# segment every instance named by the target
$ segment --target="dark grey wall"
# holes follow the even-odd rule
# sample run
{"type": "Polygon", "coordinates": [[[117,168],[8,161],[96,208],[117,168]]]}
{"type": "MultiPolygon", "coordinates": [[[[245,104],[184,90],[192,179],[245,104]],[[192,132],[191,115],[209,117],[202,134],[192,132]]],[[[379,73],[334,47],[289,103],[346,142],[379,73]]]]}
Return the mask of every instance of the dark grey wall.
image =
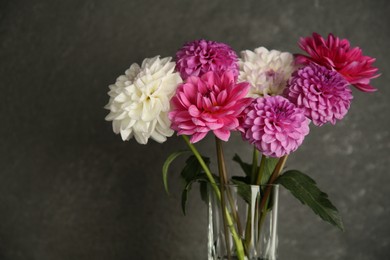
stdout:
{"type": "MultiPolygon", "coordinates": [[[[297,39],[316,31],[323,34],[332,32],[362,47],[365,54],[376,57],[382,76],[372,83],[380,90],[372,95],[354,91],[355,98],[347,117],[335,127],[313,128],[300,150],[290,157],[288,167],[301,169],[316,179],[320,187],[328,193],[344,217],[346,232],[342,233],[320,220],[286,193],[282,192],[280,218],[280,260],[338,259],[357,260],[387,259],[390,252],[389,154],[390,146],[389,119],[390,77],[389,20],[390,6],[388,1],[247,1],[142,1],[118,0],[60,1],[44,0],[36,1],[2,0],[0,4],[0,120],[0,259],[8,260],[29,259],[49,260],[86,259],[206,259],[206,211],[196,194],[191,197],[187,217],[183,217],[180,210],[181,179],[173,174],[170,181],[172,196],[166,197],[161,180],[161,166],[168,153],[185,146],[177,136],[163,144],[151,143],[144,147],[134,141],[124,142],[112,133],[110,123],[104,121],[108,86],[134,62],[159,54],[163,56],[173,55],[183,42],[203,37],[228,43],[237,51],[260,46],[294,52],[298,52],[297,39]]],[[[226,152],[229,158],[237,151],[249,159],[251,148],[241,145],[239,136],[234,136],[226,152]]],[[[199,146],[202,151],[213,151],[213,143],[205,141],[199,146]]],[[[177,164],[172,169],[178,171],[181,165],[177,164]]]]}

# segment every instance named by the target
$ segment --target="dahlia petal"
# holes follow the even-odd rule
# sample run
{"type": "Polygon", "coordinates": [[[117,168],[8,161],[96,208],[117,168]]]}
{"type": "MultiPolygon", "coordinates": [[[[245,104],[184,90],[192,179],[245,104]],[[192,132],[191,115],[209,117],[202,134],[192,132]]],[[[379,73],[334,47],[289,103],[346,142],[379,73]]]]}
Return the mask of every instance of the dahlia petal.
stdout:
{"type": "Polygon", "coordinates": [[[166,141],[167,139],[167,137],[155,131],[155,132],[152,133],[151,136],[152,139],[159,143],[162,143],[166,141]]]}
{"type": "Polygon", "coordinates": [[[202,100],[202,106],[203,110],[210,110],[212,107],[213,106],[212,103],[209,98],[205,97],[202,100]]]}
{"type": "Polygon", "coordinates": [[[219,120],[222,122],[223,122],[223,124],[226,128],[234,130],[235,129],[239,126],[239,122],[237,118],[232,116],[228,116],[219,120]]]}
{"type": "Polygon", "coordinates": [[[261,140],[267,143],[270,143],[275,141],[277,139],[272,135],[268,134],[264,134],[261,139],[263,139],[261,140]]]}
{"type": "Polygon", "coordinates": [[[196,143],[203,139],[207,134],[207,132],[196,132],[198,133],[194,133],[190,139],[191,144],[192,143],[196,143]]]}
{"type": "Polygon", "coordinates": [[[115,97],[113,101],[120,103],[122,103],[127,100],[127,95],[125,93],[121,93],[115,97]]]}
{"type": "Polygon", "coordinates": [[[218,95],[217,99],[217,103],[219,104],[223,104],[226,100],[227,96],[227,92],[226,90],[222,90],[218,95]]]}
{"type": "Polygon", "coordinates": [[[171,112],[170,111],[169,116],[170,120],[173,121],[173,120],[177,123],[179,123],[184,122],[189,120],[190,116],[188,111],[178,111],[176,110],[171,112]]]}
{"type": "Polygon", "coordinates": [[[195,84],[183,84],[182,87],[183,85],[182,89],[183,87],[183,93],[181,93],[185,95],[183,95],[187,100],[190,97],[195,97],[197,92],[197,90],[195,86],[195,84]]]}
{"type": "Polygon", "coordinates": [[[178,135],[193,135],[196,131],[196,129],[178,129],[180,130],[176,130],[178,131],[178,135]]]}
{"type": "Polygon", "coordinates": [[[213,132],[216,136],[217,137],[223,141],[228,141],[230,136],[230,131],[226,129],[217,129],[213,131],[213,132]]]}
{"type": "Polygon", "coordinates": [[[188,110],[190,116],[195,117],[199,117],[201,113],[195,105],[190,105],[189,109],[188,110]]]}
{"type": "Polygon", "coordinates": [[[132,133],[132,130],[130,129],[124,129],[126,130],[122,130],[121,129],[120,134],[123,141],[129,140],[127,139],[129,138],[131,133],[132,133]]]}
{"type": "Polygon", "coordinates": [[[193,117],[192,119],[191,117],[191,121],[197,126],[202,126],[202,127],[206,126],[206,123],[201,120],[197,118],[193,117]]]}
{"type": "Polygon", "coordinates": [[[278,141],[283,142],[287,139],[286,135],[284,134],[279,133],[275,133],[275,136],[278,141]]]}
{"type": "Polygon", "coordinates": [[[233,72],[234,71],[228,70],[227,69],[226,73],[224,73],[221,79],[221,80],[225,82],[224,83],[228,85],[235,81],[235,76],[233,72]]]}
{"type": "Polygon", "coordinates": [[[186,95],[182,92],[180,93],[178,93],[178,97],[180,97],[176,100],[179,100],[183,107],[189,107],[191,104],[189,100],[188,100],[186,95]]]}
{"type": "Polygon", "coordinates": [[[372,86],[367,84],[368,85],[360,84],[354,84],[355,87],[364,92],[374,92],[378,90],[372,86]]]}
{"type": "Polygon", "coordinates": [[[196,124],[194,125],[195,124],[189,121],[187,122],[185,122],[178,124],[178,128],[180,129],[187,130],[194,129],[196,126],[196,124]]]}
{"type": "MultiPolygon", "coordinates": [[[[147,144],[149,136],[147,136],[147,134],[140,132],[134,131],[134,136],[137,142],[141,144],[147,144]]],[[[122,138],[123,140],[123,137],[122,138]]]]}
{"type": "Polygon", "coordinates": [[[216,123],[208,122],[204,124],[211,130],[214,130],[219,129],[225,125],[222,123],[216,123]]]}
{"type": "Polygon", "coordinates": [[[200,118],[206,122],[215,122],[218,120],[213,116],[215,115],[208,112],[203,112],[200,117],[202,117],[200,118]]]}

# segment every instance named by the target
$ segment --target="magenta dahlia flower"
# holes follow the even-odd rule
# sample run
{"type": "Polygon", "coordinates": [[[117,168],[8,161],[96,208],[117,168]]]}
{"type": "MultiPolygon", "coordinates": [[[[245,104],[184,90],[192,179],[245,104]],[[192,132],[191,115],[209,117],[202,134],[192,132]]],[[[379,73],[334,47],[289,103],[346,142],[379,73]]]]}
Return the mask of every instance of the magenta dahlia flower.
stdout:
{"type": "Polygon", "coordinates": [[[349,83],[338,73],[313,63],[304,67],[295,72],[288,83],[285,94],[290,101],[294,103],[297,107],[301,108],[305,111],[305,115],[312,120],[315,125],[320,126],[328,122],[335,124],[337,120],[341,120],[348,112],[352,98],[353,98],[351,89],[349,87],[349,83]]]}
{"type": "Polygon", "coordinates": [[[300,39],[299,44],[300,48],[309,54],[309,56],[297,54],[296,57],[296,63],[306,64],[314,62],[329,69],[335,70],[341,74],[347,81],[358,89],[364,92],[375,92],[377,89],[370,85],[370,80],[381,75],[377,73],[378,69],[372,65],[376,59],[368,56],[363,56],[362,51],[359,47],[350,48],[350,42],[346,39],[340,39],[332,34],[329,34],[327,40],[323,39],[321,35],[314,33],[312,37],[302,38],[300,39]]]}
{"type": "Polygon", "coordinates": [[[238,60],[237,54],[226,44],[202,39],[186,43],[176,54],[176,69],[184,80],[191,76],[197,76],[199,77],[208,72],[213,71],[218,73],[222,73],[226,71],[231,71],[236,79],[239,73],[238,60]]]}
{"type": "Polygon", "coordinates": [[[242,114],[241,124],[242,138],[255,145],[257,149],[267,156],[279,158],[296,150],[302,143],[305,137],[309,132],[309,126],[310,120],[306,118],[303,111],[292,103],[287,99],[281,96],[269,96],[267,97],[254,99],[252,103],[246,108],[242,114]]]}
{"type": "Polygon", "coordinates": [[[171,127],[173,130],[177,131],[179,135],[192,135],[190,141],[193,143],[197,142],[204,138],[210,130],[220,139],[226,141],[229,139],[231,130],[236,130],[239,125],[238,117],[244,109],[252,100],[245,97],[249,90],[249,83],[245,82],[236,84],[232,70],[221,74],[212,71],[205,74],[201,77],[191,76],[183,83],[178,86],[176,93],[171,102],[174,109],[169,114],[169,118],[172,122],[171,127]]]}

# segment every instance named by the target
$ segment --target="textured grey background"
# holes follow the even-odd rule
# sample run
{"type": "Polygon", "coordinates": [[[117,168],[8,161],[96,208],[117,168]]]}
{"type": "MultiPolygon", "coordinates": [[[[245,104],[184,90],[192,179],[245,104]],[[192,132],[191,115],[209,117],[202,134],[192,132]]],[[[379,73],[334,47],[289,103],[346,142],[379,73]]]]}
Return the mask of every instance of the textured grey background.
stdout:
{"type": "MultiPolygon", "coordinates": [[[[174,137],[162,145],[152,142],[145,147],[133,141],[125,142],[112,133],[110,123],[104,121],[108,86],[134,62],[141,62],[144,57],[173,55],[183,42],[203,37],[228,43],[237,51],[260,46],[294,52],[298,52],[297,39],[316,31],[322,34],[332,32],[362,47],[365,54],[376,57],[382,76],[372,83],[380,90],[372,95],[354,91],[355,98],[347,117],[336,126],[314,127],[299,151],[292,155],[287,167],[301,169],[316,179],[320,187],[327,192],[344,217],[346,232],[342,233],[319,219],[284,192],[281,197],[280,224],[280,260],[342,259],[355,260],[389,259],[390,250],[389,153],[390,147],[389,118],[390,78],[389,20],[390,6],[388,1],[226,1],[105,1],[101,0],[37,1],[1,0],[0,5],[0,167],[0,259],[8,260],[31,259],[47,260],[84,259],[182,259],[206,259],[206,212],[196,193],[190,198],[188,216],[183,217],[180,208],[180,193],[182,184],[177,173],[172,175],[170,181],[172,196],[165,196],[161,179],[161,166],[168,153],[184,147],[180,138],[174,137]]],[[[237,151],[250,159],[250,148],[241,144],[239,136],[234,136],[226,152],[229,158],[237,151]]],[[[201,142],[199,148],[205,152],[213,151],[213,142],[201,142]]],[[[179,162],[171,170],[180,171],[179,162]]],[[[231,165],[231,172],[238,168],[231,165]]]]}

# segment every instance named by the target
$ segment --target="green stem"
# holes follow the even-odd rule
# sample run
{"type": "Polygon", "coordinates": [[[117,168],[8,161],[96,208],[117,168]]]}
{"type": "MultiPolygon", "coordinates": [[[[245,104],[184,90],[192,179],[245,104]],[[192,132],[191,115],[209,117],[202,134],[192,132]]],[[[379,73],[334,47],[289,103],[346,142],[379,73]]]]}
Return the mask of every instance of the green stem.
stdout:
{"type": "Polygon", "coordinates": [[[266,159],[265,155],[262,154],[261,160],[259,168],[257,177],[256,181],[256,185],[261,185],[261,183],[264,171],[266,159]]]}
{"type": "MultiPolygon", "coordinates": [[[[219,173],[221,177],[221,181],[224,185],[228,185],[228,180],[226,167],[224,157],[223,148],[221,140],[216,137],[217,156],[218,158],[219,173]]],[[[230,206],[233,216],[234,219],[237,224],[238,233],[241,235],[242,233],[241,222],[239,218],[239,216],[234,205],[235,205],[233,197],[231,193],[230,189],[226,189],[226,193],[230,204],[230,206]]]]}
{"type": "Polygon", "coordinates": [[[288,157],[288,155],[284,155],[286,156],[281,157],[278,162],[267,184],[268,186],[266,188],[263,196],[260,203],[260,209],[261,213],[259,221],[258,229],[259,229],[258,235],[260,236],[261,227],[264,221],[266,213],[267,213],[266,209],[268,205],[269,197],[272,188],[271,184],[273,184],[283,169],[283,168],[288,157]]]}
{"type": "MultiPolygon", "coordinates": [[[[251,217],[252,211],[251,207],[248,207],[247,218],[245,232],[245,247],[247,251],[249,251],[250,243],[251,245],[252,229],[252,222],[251,217]]],[[[256,180],[256,175],[257,171],[258,159],[259,153],[255,146],[253,146],[253,152],[252,165],[251,180],[251,184],[254,184],[256,180]]]]}
{"type": "Polygon", "coordinates": [[[194,145],[191,143],[190,142],[188,137],[184,135],[182,135],[182,136],[186,143],[193,153],[199,162],[206,174],[217,196],[218,200],[221,200],[221,194],[219,189],[213,176],[211,172],[204,161],[202,157],[194,145]]]}
{"type": "MultiPolygon", "coordinates": [[[[221,198],[221,206],[223,209],[226,208],[225,196],[226,184],[227,184],[226,167],[224,161],[224,157],[222,147],[222,145],[220,141],[217,137],[215,137],[216,141],[217,154],[218,162],[218,168],[220,180],[221,198]]],[[[223,222],[225,237],[225,245],[226,247],[228,260],[231,260],[231,254],[228,237],[229,237],[229,233],[227,223],[227,219],[226,214],[223,214],[223,222]]]]}
{"type": "MultiPolygon", "coordinates": [[[[214,190],[219,201],[221,201],[221,193],[213,177],[211,172],[207,166],[199,152],[197,150],[195,146],[190,142],[188,137],[184,135],[182,135],[182,136],[184,140],[195,156],[201,165],[207,176],[214,190]]],[[[227,226],[229,227],[230,231],[231,232],[236,245],[237,256],[238,260],[244,260],[245,258],[244,248],[241,240],[235,229],[232,219],[227,208],[228,207],[224,207],[225,217],[226,215],[227,226]]]]}
{"type": "Polygon", "coordinates": [[[256,179],[256,174],[258,162],[258,157],[259,153],[255,146],[253,146],[253,152],[252,165],[251,180],[251,184],[255,183],[256,179]]]}

